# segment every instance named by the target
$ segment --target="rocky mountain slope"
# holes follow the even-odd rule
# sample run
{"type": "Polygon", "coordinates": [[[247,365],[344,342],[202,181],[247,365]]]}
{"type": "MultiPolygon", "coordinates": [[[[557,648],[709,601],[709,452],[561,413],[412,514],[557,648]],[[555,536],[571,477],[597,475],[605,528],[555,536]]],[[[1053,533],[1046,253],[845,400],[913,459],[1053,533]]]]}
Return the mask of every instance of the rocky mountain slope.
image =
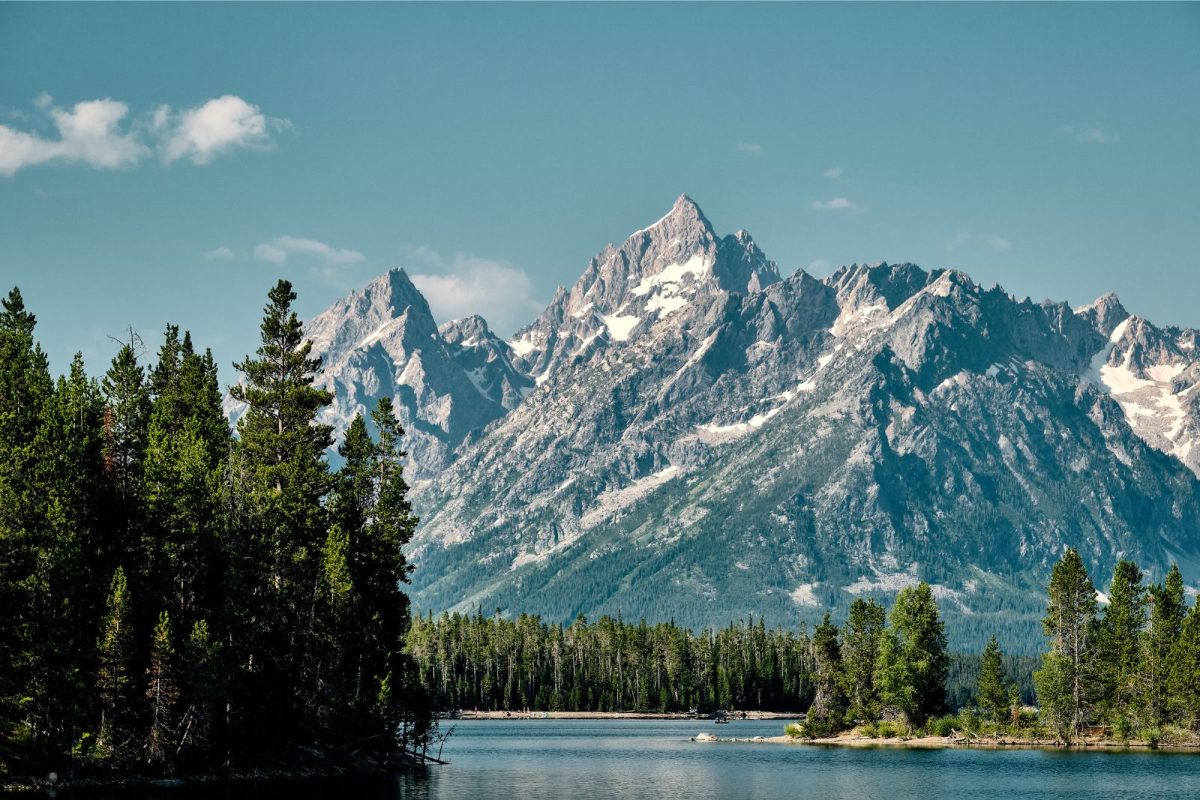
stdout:
{"type": "Polygon", "coordinates": [[[848,266],[821,281],[801,271],[784,280],[746,232],[720,237],[693,201],[683,196],[662,220],[597,254],[571,289],[560,289],[545,312],[505,345],[476,317],[435,327],[427,306],[401,272],[393,272],[319,316],[310,327],[338,399],[337,420],[380,393],[399,395],[418,477],[416,502],[423,519],[414,547],[414,594],[418,607],[528,611],[562,619],[605,612],[714,625],[753,613],[784,624],[813,619],[825,607],[843,608],[857,595],[887,595],[920,578],[933,583],[962,646],[992,630],[1009,630],[1013,641],[1035,642],[1044,580],[1065,545],[1080,548],[1100,578],[1123,556],[1159,572],[1176,559],[1193,580],[1200,578],[1200,368],[1196,331],[1156,328],[1107,296],[1084,308],[1019,300],[999,288],[983,289],[962,273],[900,265],[848,266]]]}

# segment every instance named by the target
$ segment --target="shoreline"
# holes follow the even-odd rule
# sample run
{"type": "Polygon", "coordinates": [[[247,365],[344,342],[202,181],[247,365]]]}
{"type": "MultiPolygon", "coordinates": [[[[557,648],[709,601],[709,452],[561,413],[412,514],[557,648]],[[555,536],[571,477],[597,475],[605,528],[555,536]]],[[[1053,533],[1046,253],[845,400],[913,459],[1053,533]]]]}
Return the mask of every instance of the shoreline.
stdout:
{"type": "MultiPolygon", "coordinates": [[[[652,720],[691,720],[701,722],[713,722],[713,714],[697,715],[680,712],[630,712],[620,711],[614,712],[562,711],[461,711],[455,716],[438,716],[439,721],[453,722],[463,720],[652,720]]],[[[803,718],[803,713],[798,712],[747,711],[728,714],[727,718],[730,722],[756,720],[798,720],[803,718]]]]}
{"type": "Polygon", "coordinates": [[[999,750],[1029,749],[1044,750],[1170,752],[1200,754],[1200,742],[1159,744],[1136,740],[1123,741],[1100,739],[1081,739],[1068,744],[1050,739],[1027,739],[986,737],[932,736],[873,738],[854,733],[848,733],[830,737],[806,738],[783,735],[767,737],[722,737],[705,732],[693,737],[691,741],[702,743],[762,743],[825,747],[927,749],[976,749],[999,750]]]}

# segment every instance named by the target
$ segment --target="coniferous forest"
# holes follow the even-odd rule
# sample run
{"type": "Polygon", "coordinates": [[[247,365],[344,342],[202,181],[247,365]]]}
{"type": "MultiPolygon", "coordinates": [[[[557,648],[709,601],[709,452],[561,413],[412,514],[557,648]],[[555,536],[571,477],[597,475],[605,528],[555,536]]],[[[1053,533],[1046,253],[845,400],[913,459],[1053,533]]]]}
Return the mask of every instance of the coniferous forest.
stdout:
{"type": "Polygon", "coordinates": [[[312,385],[318,367],[293,308],[292,286],[281,280],[268,295],[257,352],[235,366],[242,376],[231,392],[246,407],[233,432],[222,411],[222,391],[214,358],[173,325],[151,355],[132,331],[100,378],[89,376],[78,354],[66,375],[54,380],[36,338],[36,320],[15,288],[4,300],[0,321],[0,730],[0,775],[121,771],[151,773],[349,763],[387,766],[426,745],[432,718],[403,641],[409,626],[404,548],[415,528],[402,469],[402,432],[385,399],[370,417],[354,419],[339,449],[344,466],[332,471],[326,457],[332,430],[315,419],[330,397],[312,385]]]}
{"type": "Polygon", "coordinates": [[[795,735],[826,736],[854,727],[871,736],[950,732],[1072,741],[1086,732],[1121,741],[1192,742],[1200,731],[1200,605],[1187,603],[1179,570],[1173,567],[1162,584],[1145,585],[1141,571],[1129,561],[1118,564],[1103,606],[1077,552],[1068,550],[1053,571],[1045,623],[1048,651],[1041,659],[1006,657],[994,636],[981,654],[950,654],[937,602],[925,582],[900,591],[890,610],[874,599],[857,599],[840,627],[827,618],[811,632],[768,629],[762,619],[697,633],[671,624],[629,623],[606,616],[591,624],[582,615],[569,625],[551,624],[529,614],[517,617],[451,614],[415,618],[406,646],[419,666],[421,680],[438,708],[474,710],[701,712],[720,710],[806,711],[805,723],[793,729],[795,735]]]}

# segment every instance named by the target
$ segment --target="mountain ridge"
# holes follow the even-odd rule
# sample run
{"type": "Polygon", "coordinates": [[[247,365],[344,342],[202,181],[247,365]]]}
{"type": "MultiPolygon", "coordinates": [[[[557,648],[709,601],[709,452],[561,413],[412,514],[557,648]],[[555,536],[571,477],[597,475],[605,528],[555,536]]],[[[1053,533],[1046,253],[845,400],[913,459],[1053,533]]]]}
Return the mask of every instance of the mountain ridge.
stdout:
{"type": "Polygon", "coordinates": [[[907,581],[930,579],[954,617],[994,614],[997,601],[1015,631],[1036,628],[1038,585],[1062,546],[1076,546],[1102,570],[1133,554],[1154,573],[1172,559],[1200,567],[1200,368],[1196,330],[1154,327],[1108,294],[1085,306],[1017,299],[998,286],[985,290],[963,272],[898,264],[848,265],[820,280],[800,270],[785,278],[744,231],[720,237],[692,199],[682,195],[662,219],[596,254],[570,289],[561,288],[540,317],[503,343],[479,316],[437,325],[403,272],[316,317],[315,331],[342,417],[377,393],[401,394],[422,524],[414,541],[414,599],[423,608],[497,607],[561,618],[620,610],[705,624],[763,612],[782,622],[811,620],[819,606],[842,607],[857,595],[891,593],[907,581]]]}

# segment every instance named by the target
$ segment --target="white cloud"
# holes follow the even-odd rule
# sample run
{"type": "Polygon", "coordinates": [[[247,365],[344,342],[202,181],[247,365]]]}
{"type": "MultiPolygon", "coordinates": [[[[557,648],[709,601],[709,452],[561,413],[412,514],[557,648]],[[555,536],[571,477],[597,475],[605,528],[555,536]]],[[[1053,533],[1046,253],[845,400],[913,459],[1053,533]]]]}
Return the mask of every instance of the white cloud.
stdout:
{"type": "Polygon", "coordinates": [[[150,151],[133,133],[122,132],[120,122],[128,115],[128,106],[124,103],[108,99],[79,102],[70,111],[50,106],[52,98],[44,94],[38,98],[39,108],[48,113],[58,131],[58,139],[47,139],[36,133],[31,133],[0,125],[0,174],[11,175],[23,168],[53,161],[83,163],[97,168],[114,169],[131,166],[150,151]]]}
{"type": "Polygon", "coordinates": [[[533,286],[528,274],[507,262],[459,254],[448,260],[426,246],[409,250],[406,256],[426,272],[411,275],[412,281],[427,299],[436,318],[441,322],[474,314],[482,315],[499,335],[507,336],[526,323],[544,308],[544,304],[533,297],[533,286]]]}
{"type": "Polygon", "coordinates": [[[763,145],[759,143],[753,142],[738,141],[736,144],[737,149],[743,153],[750,155],[757,156],[762,155],[764,151],[763,145]]]}
{"type": "Polygon", "coordinates": [[[822,176],[831,179],[837,179],[841,177],[843,173],[843,168],[834,166],[822,172],[822,176]]]}
{"type": "Polygon", "coordinates": [[[950,239],[945,242],[944,247],[948,252],[953,252],[971,240],[971,234],[966,231],[959,231],[950,239]]]}
{"type": "Polygon", "coordinates": [[[234,95],[227,95],[207,101],[203,105],[175,112],[165,105],[155,109],[151,128],[162,135],[161,150],[163,160],[168,163],[185,158],[199,165],[207,164],[216,156],[234,149],[267,145],[270,140],[270,129],[287,126],[285,121],[268,119],[258,107],[234,95]]]}
{"type": "Polygon", "coordinates": [[[210,260],[230,260],[234,259],[234,254],[230,248],[226,246],[218,246],[217,248],[207,251],[203,254],[205,259],[210,260]]]}
{"type": "Polygon", "coordinates": [[[1104,144],[1115,144],[1121,142],[1119,133],[1104,130],[1098,127],[1079,129],[1069,125],[1064,125],[1059,129],[1062,133],[1073,138],[1079,143],[1104,144]]]}
{"type": "Polygon", "coordinates": [[[818,200],[810,203],[810,207],[816,210],[831,211],[849,211],[860,210],[860,206],[849,199],[842,197],[822,201],[818,200]]]}
{"type": "Polygon", "coordinates": [[[0,124],[0,175],[11,176],[21,169],[47,163],[78,163],[100,169],[118,169],[134,166],[155,149],[159,150],[165,164],[186,158],[197,164],[205,164],[218,155],[240,147],[269,145],[271,131],[289,126],[287,121],[266,117],[257,107],[233,95],[216,98],[196,107],[177,112],[164,105],[151,112],[131,118],[128,125],[123,124],[130,112],[126,103],[108,98],[78,102],[69,110],[56,107],[51,96],[43,91],[33,102],[44,128],[50,122],[57,130],[57,138],[48,138],[43,132],[21,130],[0,124]]]}
{"type": "Polygon", "coordinates": [[[1004,237],[994,234],[983,236],[977,236],[967,231],[960,231],[944,243],[944,248],[949,252],[953,252],[967,245],[976,245],[981,244],[996,252],[1005,252],[1011,249],[1011,241],[1004,237]]]}
{"type": "Polygon", "coordinates": [[[831,268],[831,262],[826,259],[819,258],[811,261],[804,270],[810,274],[820,276],[827,275],[831,268]]]}
{"type": "Polygon", "coordinates": [[[261,261],[278,264],[284,263],[293,255],[314,257],[327,265],[348,265],[362,262],[365,257],[361,252],[350,249],[340,249],[313,239],[289,236],[281,236],[255,246],[254,256],[261,261]]]}

